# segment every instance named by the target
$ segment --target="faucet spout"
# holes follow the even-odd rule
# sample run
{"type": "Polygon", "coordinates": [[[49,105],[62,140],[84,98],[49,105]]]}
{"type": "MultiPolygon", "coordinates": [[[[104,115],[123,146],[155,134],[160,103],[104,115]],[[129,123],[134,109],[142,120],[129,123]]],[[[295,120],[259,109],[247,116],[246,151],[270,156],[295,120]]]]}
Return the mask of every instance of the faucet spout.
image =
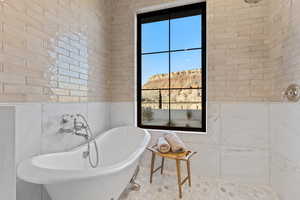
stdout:
{"type": "Polygon", "coordinates": [[[92,168],[96,168],[99,164],[99,153],[97,143],[94,137],[93,138],[93,133],[84,115],[77,113],[79,114],[74,115],[64,114],[62,117],[61,125],[65,125],[61,128],[60,128],[59,132],[64,133],[71,133],[74,135],[82,137],[86,140],[87,146],[88,148],[86,152],[83,152],[83,158],[88,158],[90,165],[92,168]],[[94,146],[93,150],[95,150],[96,157],[96,161],[93,161],[90,154],[91,154],[91,142],[94,146]],[[73,126],[71,127],[66,127],[66,123],[67,124],[72,121],[71,120],[73,121],[73,126]]]}
{"type": "Polygon", "coordinates": [[[75,131],[74,133],[75,135],[83,137],[87,140],[89,140],[89,135],[87,134],[75,131]]]}

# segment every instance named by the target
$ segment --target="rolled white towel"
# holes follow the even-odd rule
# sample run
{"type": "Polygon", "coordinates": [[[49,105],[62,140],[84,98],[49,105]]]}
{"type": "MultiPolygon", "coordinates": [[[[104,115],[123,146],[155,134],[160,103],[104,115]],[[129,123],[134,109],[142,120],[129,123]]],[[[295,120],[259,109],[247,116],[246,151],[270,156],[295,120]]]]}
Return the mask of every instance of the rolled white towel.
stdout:
{"type": "Polygon", "coordinates": [[[187,150],[186,146],[185,145],[181,139],[176,135],[178,134],[172,133],[165,135],[165,138],[171,147],[171,151],[175,153],[179,152],[183,152],[187,150]]]}
{"type": "Polygon", "coordinates": [[[164,137],[159,137],[157,141],[157,145],[158,151],[160,151],[162,153],[168,153],[170,150],[170,146],[169,144],[164,137]]]}

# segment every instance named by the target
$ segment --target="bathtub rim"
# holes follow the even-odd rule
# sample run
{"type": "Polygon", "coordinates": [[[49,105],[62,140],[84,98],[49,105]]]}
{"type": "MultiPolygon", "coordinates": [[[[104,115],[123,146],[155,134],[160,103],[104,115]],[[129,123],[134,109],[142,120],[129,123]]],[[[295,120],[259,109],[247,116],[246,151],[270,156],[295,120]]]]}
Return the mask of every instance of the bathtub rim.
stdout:
{"type": "Polygon", "coordinates": [[[44,157],[49,156],[66,155],[76,153],[88,144],[84,144],[71,150],[63,152],[46,154],[34,156],[26,160],[21,162],[17,167],[17,177],[25,181],[36,184],[51,184],[77,180],[83,179],[87,179],[100,176],[107,176],[118,172],[128,167],[136,161],[141,155],[145,150],[150,141],[151,137],[150,133],[146,130],[131,126],[121,126],[108,130],[96,138],[97,141],[104,137],[114,130],[121,128],[134,128],[139,129],[144,131],[144,137],[136,151],[135,151],[126,159],[122,161],[112,165],[108,166],[94,168],[70,169],[56,168],[58,169],[50,168],[45,168],[35,165],[34,162],[35,159],[44,157]]]}

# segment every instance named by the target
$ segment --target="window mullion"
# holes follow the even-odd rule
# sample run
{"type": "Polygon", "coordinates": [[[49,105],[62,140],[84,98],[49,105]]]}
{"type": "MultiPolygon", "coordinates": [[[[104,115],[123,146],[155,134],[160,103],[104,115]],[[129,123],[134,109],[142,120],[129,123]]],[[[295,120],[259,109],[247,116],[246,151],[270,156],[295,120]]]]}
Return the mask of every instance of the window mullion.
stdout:
{"type": "Polygon", "coordinates": [[[170,53],[177,52],[181,52],[185,51],[183,52],[189,51],[202,50],[202,48],[200,47],[198,48],[183,49],[170,50],[164,51],[150,52],[141,53],[141,55],[147,55],[156,54],[167,53],[172,52],[170,53]]]}
{"type": "Polygon", "coordinates": [[[168,125],[170,128],[171,124],[171,20],[170,22],[171,18],[171,14],[169,12],[169,119],[168,123],[169,121],[168,125]]]}

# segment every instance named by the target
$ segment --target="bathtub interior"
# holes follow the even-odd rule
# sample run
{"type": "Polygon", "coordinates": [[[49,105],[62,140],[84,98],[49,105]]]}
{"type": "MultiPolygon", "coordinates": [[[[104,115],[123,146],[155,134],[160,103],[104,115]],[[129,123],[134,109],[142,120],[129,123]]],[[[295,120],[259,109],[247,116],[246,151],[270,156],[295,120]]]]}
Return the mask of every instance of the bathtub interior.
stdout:
{"type": "MultiPolygon", "coordinates": [[[[146,135],[144,130],[138,128],[132,127],[120,127],[108,131],[97,137],[96,141],[99,152],[100,163],[98,168],[106,167],[110,167],[117,164],[124,162],[130,158],[135,152],[140,151],[145,148],[144,143],[146,139],[146,135]]],[[[79,147],[68,152],[55,153],[51,154],[43,155],[32,158],[32,165],[40,169],[57,170],[78,170],[80,171],[92,168],[91,167],[88,158],[83,159],[83,152],[88,150],[87,144],[86,144],[79,147]]],[[[91,142],[90,148],[90,152],[92,160],[95,161],[96,157],[96,153],[94,145],[91,142]]]]}
{"type": "Polygon", "coordinates": [[[110,166],[121,162],[127,159],[136,151],[140,149],[145,137],[145,133],[142,129],[131,127],[121,127],[116,129],[112,129],[108,134],[98,140],[97,141],[100,156],[101,166],[110,166]]]}
{"type": "MultiPolygon", "coordinates": [[[[103,167],[110,166],[123,162],[129,158],[135,151],[139,150],[145,138],[145,134],[144,130],[138,128],[132,127],[120,127],[111,130],[96,138],[96,142],[97,144],[100,161],[99,167],[103,167]]],[[[84,159],[82,155],[86,151],[88,150],[87,144],[82,146],[73,150],[74,151],[53,154],[45,155],[38,157],[32,159],[33,164],[41,168],[48,169],[73,170],[80,170],[88,168],[91,168],[88,161],[88,158],[84,159]]],[[[91,158],[95,161],[96,157],[96,153],[94,145],[91,142],[90,149],[91,158]]]]}
{"type": "Polygon", "coordinates": [[[80,150],[77,150],[77,151],[65,153],[61,153],[45,155],[33,158],[32,161],[33,165],[45,169],[51,169],[70,170],[78,170],[82,169],[86,167],[86,162],[80,155],[79,157],[80,150]]]}

